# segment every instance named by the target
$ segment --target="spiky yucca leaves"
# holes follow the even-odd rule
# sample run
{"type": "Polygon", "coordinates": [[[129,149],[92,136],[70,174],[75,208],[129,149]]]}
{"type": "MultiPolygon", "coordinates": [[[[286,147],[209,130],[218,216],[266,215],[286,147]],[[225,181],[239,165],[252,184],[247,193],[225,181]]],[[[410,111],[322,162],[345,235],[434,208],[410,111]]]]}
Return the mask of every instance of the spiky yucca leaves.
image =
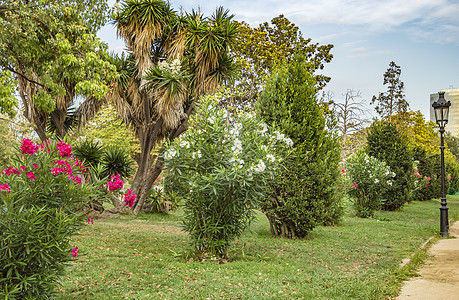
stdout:
{"type": "Polygon", "coordinates": [[[189,75],[181,68],[181,63],[177,58],[171,62],[164,61],[154,67],[150,68],[145,77],[147,82],[145,86],[146,89],[155,94],[155,101],[154,108],[158,116],[164,120],[162,131],[164,132],[176,128],[185,116],[183,105],[187,99],[189,75]]]}
{"type": "Polygon", "coordinates": [[[127,0],[122,6],[118,13],[115,13],[114,20],[117,26],[117,33],[126,41],[128,49],[133,53],[136,59],[137,67],[141,76],[153,65],[150,56],[152,43],[162,35],[163,29],[168,21],[173,18],[174,14],[170,7],[166,2],[159,0],[127,0]]]}
{"type": "MultiPolygon", "coordinates": [[[[236,36],[237,32],[237,25],[231,21],[234,15],[230,15],[228,10],[219,7],[211,18],[203,19],[202,15],[194,12],[188,16],[188,33],[186,43],[187,47],[194,52],[192,65],[194,77],[193,80],[193,86],[195,90],[195,98],[203,94],[215,92],[219,82],[216,77],[211,75],[220,74],[224,74],[217,71],[222,67],[221,62],[226,64],[230,61],[224,59],[236,36]]],[[[223,78],[219,75],[220,79],[228,79],[228,75],[223,78]]]]}
{"type": "Polygon", "coordinates": [[[103,157],[101,163],[103,167],[103,170],[101,174],[102,178],[112,175],[120,174],[124,178],[128,177],[133,174],[134,170],[132,166],[133,166],[133,162],[129,155],[123,150],[119,148],[109,147],[111,148],[106,149],[103,157]]]}
{"type": "Polygon", "coordinates": [[[104,151],[103,146],[99,143],[94,141],[86,140],[78,144],[73,147],[73,154],[75,157],[83,162],[83,164],[91,168],[96,167],[101,162],[104,155],[104,151]]]}
{"type": "Polygon", "coordinates": [[[190,14],[176,15],[167,4],[158,0],[127,0],[116,16],[114,22],[118,27],[118,32],[126,41],[130,55],[126,58],[121,58],[116,70],[122,75],[125,69],[126,78],[121,75],[117,86],[114,90],[112,98],[118,113],[136,134],[140,142],[141,152],[137,160],[139,167],[131,189],[140,196],[134,210],[134,214],[140,210],[152,184],[163,168],[163,161],[150,153],[156,146],[161,154],[160,145],[167,140],[175,139],[188,128],[188,120],[199,97],[205,94],[214,92],[221,82],[231,77],[233,68],[231,59],[228,54],[231,45],[236,36],[237,27],[232,22],[232,15],[222,8],[218,9],[212,17],[206,18],[195,12],[190,14]],[[165,63],[176,65],[177,69],[165,67],[165,63]],[[129,61],[135,61],[135,71],[130,66],[129,61]],[[148,38],[144,36],[148,32],[148,38]]]}

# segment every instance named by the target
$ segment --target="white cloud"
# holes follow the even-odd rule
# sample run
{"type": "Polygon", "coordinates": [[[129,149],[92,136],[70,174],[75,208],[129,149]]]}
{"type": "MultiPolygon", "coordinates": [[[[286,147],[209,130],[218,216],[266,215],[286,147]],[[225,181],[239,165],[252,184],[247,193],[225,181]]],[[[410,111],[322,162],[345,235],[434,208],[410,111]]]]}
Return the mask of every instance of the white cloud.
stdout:
{"type": "MultiPolygon", "coordinates": [[[[236,15],[236,20],[244,20],[252,26],[256,26],[281,14],[303,26],[314,25],[312,26],[333,24],[334,25],[349,26],[361,33],[366,32],[372,34],[381,32],[404,31],[416,38],[422,38],[426,40],[438,39],[455,40],[459,43],[459,38],[457,34],[459,30],[459,4],[454,0],[320,0],[300,0],[286,2],[282,1],[270,1],[255,0],[251,1],[225,1],[220,4],[236,15]]],[[[215,8],[214,4],[210,5],[200,1],[188,1],[187,4],[195,6],[199,2],[202,10],[211,13],[215,8]]]]}

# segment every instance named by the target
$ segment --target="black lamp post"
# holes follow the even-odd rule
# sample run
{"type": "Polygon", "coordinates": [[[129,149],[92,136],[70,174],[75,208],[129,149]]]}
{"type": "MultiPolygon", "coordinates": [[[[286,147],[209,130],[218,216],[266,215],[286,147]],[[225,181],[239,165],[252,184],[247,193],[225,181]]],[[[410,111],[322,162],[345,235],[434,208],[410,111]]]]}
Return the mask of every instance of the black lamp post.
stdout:
{"type": "Polygon", "coordinates": [[[440,146],[441,152],[441,190],[442,194],[440,212],[440,234],[444,237],[449,236],[449,232],[448,211],[446,198],[445,185],[445,178],[444,145],[444,139],[443,135],[445,131],[445,126],[448,122],[449,107],[451,106],[451,102],[445,100],[444,96],[444,92],[439,92],[439,99],[431,105],[434,109],[436,121],[440,129],[439,130],[441,138],[441,142],[440,146]]]}

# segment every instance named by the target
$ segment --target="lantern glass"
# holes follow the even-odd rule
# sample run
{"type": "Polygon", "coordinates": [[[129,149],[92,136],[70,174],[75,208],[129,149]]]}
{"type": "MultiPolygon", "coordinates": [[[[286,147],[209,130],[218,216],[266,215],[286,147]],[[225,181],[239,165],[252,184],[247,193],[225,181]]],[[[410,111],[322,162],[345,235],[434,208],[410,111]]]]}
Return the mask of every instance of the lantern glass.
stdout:
{"type": "Polygon", "coordinates": [[[439,127],[444,128],[445,126],[448,122],[449,110],[450,105],[451,107],[451,102],[444,99],[444,93],[439,93],[439,97],[438,101],[434,102],[432,106],[434,109],[435,116],[436,122],[439,126],[439,127]]]}

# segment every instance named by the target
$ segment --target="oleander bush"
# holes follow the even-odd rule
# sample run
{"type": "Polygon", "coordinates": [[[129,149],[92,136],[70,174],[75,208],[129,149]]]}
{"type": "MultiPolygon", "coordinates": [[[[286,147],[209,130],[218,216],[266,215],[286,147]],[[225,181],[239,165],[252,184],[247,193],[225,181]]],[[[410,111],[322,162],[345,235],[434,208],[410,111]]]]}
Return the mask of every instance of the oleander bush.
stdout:
{"type": "Polygon", "coordinates": [[[71,237],[81,228],[83,217],[80,210],[87,202],[92,186],[82,183],[82,177],[86,169],[82,166],[80,161],[72,156],[72,147],[64,142],[55,143],[47,141],[42,144],[36,144],[26,138],[22,142],[21,152],[14,161],[14,165],[9,167],[0,174],[0,293],[7,299],[47,299],[52,296],[54,290],[65,270],[65,263],[78,255],[78,248],[71,244],[71,237]]]}
{"type": "Polygon", "coordinates": [[[292,145],[292,141],[279,132],[272,133],[266,124],[260,122],[252,115],[240,115],[237,120],[230,120],[224,110],[218,107],[214,97],[206,97],[198,107],[191,127],[181,139],[169,144],[163,156],[166,163],[164,184],[167,193],[173,191],[183,196],[184,220],[184,229],[190,234],[193,255],[197,260],[210,259],[227,259],[230,244],[240,236],[252,220],[255,208],[259,208],[262,200],[268,190],[268,183],[274,179],[274,172],[282,168],[282,157],[287,157],[287,148],[292,145]]]}
{"type": "Polygon", "coordinates": [[[362,150],[361,150],[346,160],[346,168],[342,170],[344,171],[349,181],[349,195],[352,197],[355,211],[357,216],[362,217],[372,217],[374,213],[382,204],[382,196],[388,187],[392,186],[392,181],[395,175],[386,164],[386,163],[368,155],[362,150]]]}
{"type": "Polygon", "coordinates": [[[410,188],[411,188],[411,176],[413,168],[413,161],[412,154],[408,146],[408,140],[402,133],[397,130],[396,126],[385,122],[375,121],[370,128],[367,138],[367,154],[376,158],[386,163],[395,174],[395,176],[392,180],[392,185],[386,189],[382,195],[383,201],[381,208],[382,210],[391,211],[397,210],[409,201],[414,200],[409,197],[412,195],[410,188]]]}

